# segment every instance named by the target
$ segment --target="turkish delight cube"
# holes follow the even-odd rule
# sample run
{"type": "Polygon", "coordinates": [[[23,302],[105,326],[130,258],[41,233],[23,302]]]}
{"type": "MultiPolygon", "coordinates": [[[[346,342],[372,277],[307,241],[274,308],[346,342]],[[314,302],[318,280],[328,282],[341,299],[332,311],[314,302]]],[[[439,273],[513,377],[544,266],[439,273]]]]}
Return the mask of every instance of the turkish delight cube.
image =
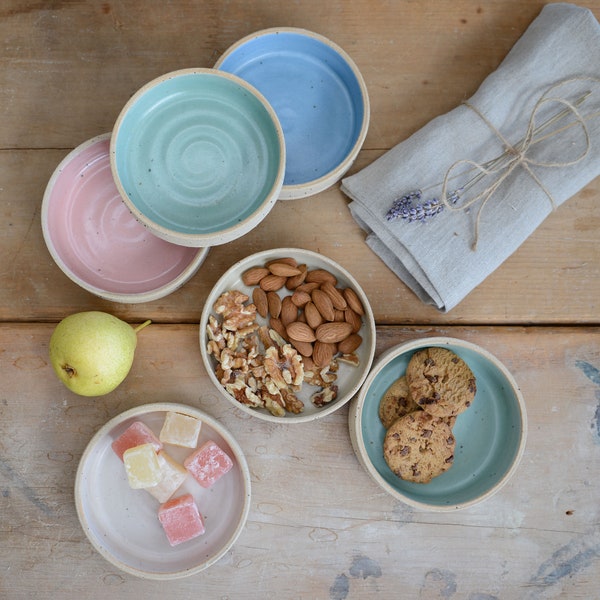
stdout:
{"type": "Polygon", "coordinates": [[[151,487],[156,485],[161,482],[162,475],[156,451],[153,444],[149,443],[133,447],[126,450],[123,454],[123,460],[130,487],[134,489],[141,489],[151,487]]]}
{"type": "Polygon", "coordinates": [[[140,421],[134,421],[111,445],[115,453],[123,460],[123,455],[126,450],[143,444],[150,443],[154,446],[156,453],[162,448],[162,443],[148,426],[144,423],[140,421]]]}
{"type": "Polygon", "coordinates": [[[205,529],[203,519],[195,502],[192,494],[186,494],[170,500],[162,504],[158,510],[158,517],[171,547],[194,538],[204,533],[205,529]]]}
{"type": "Polygon", "coordinates": [[[159,450],[157,456],[161,472],[161,481],[156,485],[145,489],[160,502],[163,503],[170,499],[177,490],[183,483],[187,477],[187,470],[179,463],[163,450],[159,450]]]}
{"type": "Polygon", "coordinates": [[[164,423],[159,436],[161,442],[188,448],[196,448],[202,423],[200,419],[191,416],[176,412],[168,411],[166,415],[164,423]]]}
{"type": "Polygon", "coordinates": [[[202,487],[209,488],[233,467],[233,462],[229,455],[225,452],[213,441],[209,440],[202,445],[199,449],[189,455],[184,461],[184,466],[198,482],[202,487]]]}

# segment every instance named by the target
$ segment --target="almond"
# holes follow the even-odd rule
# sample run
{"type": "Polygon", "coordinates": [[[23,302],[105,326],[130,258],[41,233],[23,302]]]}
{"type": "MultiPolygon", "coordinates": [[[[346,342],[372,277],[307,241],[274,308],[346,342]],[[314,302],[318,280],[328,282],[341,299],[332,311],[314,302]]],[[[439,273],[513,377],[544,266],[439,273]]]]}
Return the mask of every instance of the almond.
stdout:
{"type": "Polygon", "coordinates": [[[287,336],[291,339],[296,340],[302,342],[314,342],[316,338],[315,333],[308,324],[297,321],[295,321],[286,326],[287,336]]]}
{"type": "Polygon", "coordinates": [[[302,264],[298,266],[299,274],[289,277],[286,283],[286,288],[290,290],[294,290],[295,289],[304,282],[307,274],[307,264],[302,264]]]}
{"type": "Polygon", "coordinates": [[[364,308],[358,296],[354,290],[350,288],[345,288],[342,292],[344,297],[346,300],[348,305],[353,311],[359,315],[364,315],[364,308]]]}
{"type": "Polygon", "coordinates": [[[304,369],[305,373],[311,371],[315,366],[312,357],[308,357],[304,356],[303,359],[304,369]]]}
{"type": "Polygon", "coordinates": [[[268,268],[270,272],[274,275],[280,276],[287,277],[295,276],[300,274],[300,270],[295,266],[293,266],[284,262],[274,262],[269,264],[268,268]]]}
{"type": "Polygon", "coordinates": [[[266,292],[266,296],[268,303],[268,310],[270,315],[275,318],[279,318],[282,306],[282,302],[281,299],[277,293],[273,291],[266,292]]]}
{"type": "Polygon", "coordinates": [[[338,347],[339,352],[343,354],[349,354],[353,352],[361,345],[362,341],[362,337],[355,333],[353,333],[343,340],[339,342],[338,347]]]}
{"type": "Polygon", "coordinates": [[[344,310],[347,306],[347,302],[341,291],[336,288],[331,282],[326,281],[321,284],[320,289],[327,293],[331,298],[334,308],[340,310],[344,310]]]}
{"type": "Polygon", "coordinates": [[[322,342],[333,343],[337,343],[342,341],[352,333],[352,325],[344,321],[345,322],[333,322],[325,323],[319,326],[314,333],[317,340],[322,342]]]}
{"type": "Polygon", "coordinates": [[[284,286],[286,281],[286,277],[272,274],[268,274],[260,280],[259,284],[262,289],[266,291],[276,291],[280,289],[284,286]]]}
{"type": "Polygon", "coordinates": [[[333,321],[335,317],[335,311],[333,304],[329,295],[325,292],[319,289],[314,289],[311,295],[312,300],[319,312],[326,321],[333,321]]]}
{"type": "Polygon", "coordinates": [[[311,301],[304,306],[304,314],[306,318],[307,323],[311,326],[311,328],[315,329],[324,322],[324,320],[321,314],[318,310],[313,302],[311,301]]]}
{"type": "Polygon", "coordinates": [[[297,267],[297,260],[292,257],[284,257],[280,258],[274,259],[266,263],[267,268],[271,266],[272,264],[277,263],[283,263],[289,265],[293,267],[297,267]]]}
{"type": "Polygon", "coordinates": [[[360,315],[356,313],[353,309],[347,308],[344,312],[345,321],[351,324],[353,333],[357,333],[360,329],[362,325],[362,320],[360,315]]]}
{"type": "Polygon", "coordinates": [[[301,291],[295,291],[291,297],[292,302],[298,307],[302,307],[311,301],[311,296],[307,292],[301,291]]]}
{"type": "Polygon", "coordinates": [[[313,282],[322,283],[327,281],[331,283],[335,286],[337,284],[337,280],[335,276],[331,273],[325,269],[317,268],[318,269],[309,270],[306,277],[305,282],[313,282]]]}
{"type": "Polygon", "coordinates": [[[271,318],[269,321],[269,327],[277,333],[286,340],[288,340],[288,335],[287,337],[286,329],[283,325],[280,319],[276,318],[271,318]]]}
{"type": "Polygon", "coordinates": [[[280,316],[282,323],[284,327],[297,320],[298,316],[298,308],[293,302],[291,296],[285,296],[282,301],[280,316]]]}
{"type": "Polygon", "coordinates": [[[252,294],[253,303],[255,304],[257,312],[261,317],[266,318],[269,310],[268,305],[267,293],[263,289],[259,287],[254,287],[252,294]]]}
{"type": "Polygon", "coordinates": [[[315,282],[305,282],[296,287],[296,291],[303,291],[308,293],[311,294],[313,290],[319,288],[320,284],[321,283],[315,282]]]}
{"type": "Polygon", "coordinates": [[[290,341],[293,346],[298,352],[300,354],[304,357],[308,357],[312,356],[313,352],[313,344],[309,342],[304,342],[292,339],[290,341]]]}
{"type": "Polygon", "coordinates": [[[244,284],[248,286],[252,286],[256,285],[260,282],[262,278],[269,274],[269,270],[265,267],[251,267],[242,274],[242,280],[244,284]]]}
{"type": "Polygon", "coordinates": [[[312,357],[315,366],[321,368],[330,364],[337,349],[337,345],[323,342],[317,341],[314,343],[312,357]]]}
{"type": "Polygon", "coordinates": [[[344,310],[334,309],[334,321],[338,322],[343,321],[345,321],[345,312],[344,310]]]}

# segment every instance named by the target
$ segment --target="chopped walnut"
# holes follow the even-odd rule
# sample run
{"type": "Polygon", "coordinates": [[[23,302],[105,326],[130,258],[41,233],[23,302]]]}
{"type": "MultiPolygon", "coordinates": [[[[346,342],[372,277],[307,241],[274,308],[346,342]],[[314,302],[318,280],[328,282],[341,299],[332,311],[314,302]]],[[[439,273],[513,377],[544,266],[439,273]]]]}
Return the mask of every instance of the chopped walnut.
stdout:
{"type": "Polygon", "coordinates": [[[265,350],[264,367],[267,373],[277,385],[280,390],[288,387],[297,388],[301,385],[304,377],[304,371],[301,357],[291,345],[286,344],[282,347],[270,347],[265,350]]]}
{"type": "MultiPolygon", "coordinates": [[[[304,402],[295,394],[306,384],[321,388],[310,396],[313,404],[319,408],[337,398],[338,388],[335,384],[339,367],[338,359],[334,359],[327,367],[317,368],[309,358],[303,356],[273,328],[258,323],[256,306],[251,302],[249,296],[238,290],[230,290],[220,295],[213,307],[215,314],[209,316],[206,332],[208,353],[216,359],[215,374],[228,393],[241,403],[250,407],[264,408],[275,416],[282,417],[287,413],[300,414],[304,409],[304,402]]],[[[357,364],[358,358],[354,354],[340,356],[339,361],[357,364]]]]}
{"type": "Polygon", "coordinates": [[[294,392],[288,389],[282,389],[281,393],[284,403],[286,410],[294,414],[300,414],[304,409],[304,403],[298,398],[294,392]]]}
{"type": "Polygon", "coordinates": [[[225,389],[241,403],[255,407],[261,407],[265,405],[262,399],[249,388],[243,379],[239,378],[233,382],[225,385],[225,389]]]}
{"type": "Polygon", "coordinates": [[[242,336],[248,335],[256,330],[258,326],[256,323],[256,306],[253,304],[245,304],[250,299],[247,295],[237,290],[230,290],[220,295],[213,307],[217,315],[221,315],[223,319],[222,325],[223,329],[236,332],[242,336]]]}
{"type": "Polygon", "coordinates": [[[360,362],[360,359],[356,353],[352,353],[350,354],[343,354],[338,357],[338,361],[344,363],[349,364],[355,367],[359,366],[360,362]]]}
{"type": "Polygon", "coordinates": [[[304,381],[310,385],[313,385],[319,387],[325,387],[334,382],[337,378],[337,372],[340,366],[335,358],[330,364],[320,369],[315,366],[313,366],[311,371],[305,371],[304,376],[304,381]]]}
{"type": "Polygon", "coordinates": [[[316,407],[321,407],[335,399],[337,397],[338,389],[338,385],[332,385],[332,386],[323,388],[322,390],[316,392],[311,396],[311,400],[316,407]]]}
{"type": "Polygon", "coordinates": [[[263,399],[265,408],[272,414],[275,416],[281,417],[285,416],[285,408],[283,400],[281,394],[278,389],[276,394],[272,394],[265,390],[261,395],[262,399],[263,399]]]}

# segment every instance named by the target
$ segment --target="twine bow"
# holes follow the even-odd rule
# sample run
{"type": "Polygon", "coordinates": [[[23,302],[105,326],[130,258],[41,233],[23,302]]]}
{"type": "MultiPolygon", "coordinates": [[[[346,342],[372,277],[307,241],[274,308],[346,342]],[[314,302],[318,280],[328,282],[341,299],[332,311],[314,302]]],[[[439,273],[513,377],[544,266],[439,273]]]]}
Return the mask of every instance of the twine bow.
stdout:
{"type": "Polygon", "coordinates": [[[588,155],[591,145],[590,135],[584,119],[577,107],[590,95],[589,91],[572,103],[563,97],[549,95],[558,88],[574,81],[587,81],[600,82],[599,78],[579,77],[562,81],[549,87],[536,102],[529,118],[525,135],[515,146],[511,145],[504,136],[479,109],[469,102],[463,102],[467,107],[477,114],[502,143],[505,149],[499,157],[483,164],[467,159],[461,159],[452,164],[446,172],[442,185],[441,199],[446,209],[454,211],[464,211],[474,204],[481,201],[476,217],[473,249],[476,249],[479,236],[479,225],[482,211],[498,189],[517,167],[523,168],[550,200],[553,211],[557,205],[551,193],[533,170],[532,166],[550,168],[563,168],[577,164],[588,155]],[[535,160],[528,154],[532,146],[558,134],[574,126],[580,126],[583,132],[585,142],[582,152],[572,160],[561,162],[547,162],[535,160]],[[493,182],[468,201],[456,205],[448,199],[456,196],[448,193],[450,180],[458,176],[454,172],[464,165],[468,165],[479,173],[466,184],[470,187],[487,176],[500,174],[493,182]],[[539,112],[543,106],[550,103],[555,103],[563,106],[562,110],[537,128],[535,122],[539,112]],[[570,115],[575,119],[561,127],[544,134],[551,126],[570,115]]]}

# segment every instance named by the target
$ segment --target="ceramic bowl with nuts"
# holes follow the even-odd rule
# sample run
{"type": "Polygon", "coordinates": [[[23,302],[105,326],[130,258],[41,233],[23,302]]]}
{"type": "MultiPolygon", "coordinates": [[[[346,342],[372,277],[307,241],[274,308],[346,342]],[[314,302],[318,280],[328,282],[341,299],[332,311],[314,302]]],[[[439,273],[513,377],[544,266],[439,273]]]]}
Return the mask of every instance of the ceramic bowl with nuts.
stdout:
{"type": "Polygon", "coordinates": [[[207,299],[200,321],[200,345],[203,362],[211,379],[221,394],[242,411],[267,421],[306,422],[328,415],[348,402],[358,391],[371,368],[375,347],[375,322],[367,296],[352,275],[333,260],[312,251],[293,248],[281,248],[259,252],[238,262],[222,275],[207,299]]]}

